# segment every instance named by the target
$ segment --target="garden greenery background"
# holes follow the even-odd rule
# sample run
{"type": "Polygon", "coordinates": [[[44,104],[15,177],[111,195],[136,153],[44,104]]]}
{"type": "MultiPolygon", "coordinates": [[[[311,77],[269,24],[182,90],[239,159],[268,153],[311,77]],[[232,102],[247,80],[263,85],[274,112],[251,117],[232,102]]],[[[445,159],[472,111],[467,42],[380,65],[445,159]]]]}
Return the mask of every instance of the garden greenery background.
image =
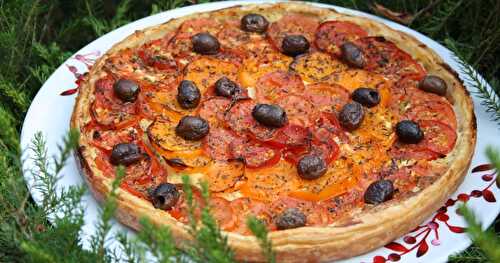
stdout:
{"type": "MultiPolygon", "coordinates": [[[[19,135],[23,119],[33,97],[44,82],[57,67],[76,51],[99,36],[127,23],[152,14],[178,7],[209,1],[181,0],[76,0],[72,1],[56,0],[0,0],[0,262],[109,262],[117,259],[115,255],[103,247],[115,205],[112,196],[104,208],[103,219],[90,251],[81,249],[79,237],[83,208],[77,204],[86,187],[77,187],[60,194],[54,194],[54,177],[64,164],[77,140],[77,134],[71,132],[63,142],[61,156],[54,159],[45,155],[43,137],[34,138],[33,149],[37,157],[37,172],[44,183],[39,186],[46,195],[41,206],[35,205],[28,192],[22,177],[19,142],[19,135]],[[57,225],[52,225],[45,216],[55,210],[65,211],[62,216],[56,219],[57,225]]],[[[319,1],[378,14],[406,25],[438,41],[454,51],[462,59],[478,70],[490,83],[496,92],[500,93],[500,0],[392,0],[384,1],[348,0],[319,1]]],[[[201,226],[191,225],[195,240],[187,252],[195,261],[232,262],[232,252],[227,249],[224,238],[218,234],[215,224],[207,211],[201,226]]],[[[178,251],[170,245],[168,231],[159,231],[147,222],[143,222],[145,229],[137,240],[130,240],[123,236],[119,236],[127,252],[129,262],[139,261],[144,258],[146,248],[152,249],[158,259],[167,261],[173,257],[182,261],[178,251]]],[[[486,262],[485,252],[493,260],[500,259],[498,241],[500,225],[498,219],[487,234],[481,234],[476,224],[470,230],[478,245],[450,258],[450,262],[486,262]]],[[[500,102],[479,82],[475,82],[478,92],[491,114],[492,119],[500,122],[500,102]]],[[[264,231],[257,221],[249,221],[259,239],[269,260],[273,262],[273,255],[264,231]]]]}

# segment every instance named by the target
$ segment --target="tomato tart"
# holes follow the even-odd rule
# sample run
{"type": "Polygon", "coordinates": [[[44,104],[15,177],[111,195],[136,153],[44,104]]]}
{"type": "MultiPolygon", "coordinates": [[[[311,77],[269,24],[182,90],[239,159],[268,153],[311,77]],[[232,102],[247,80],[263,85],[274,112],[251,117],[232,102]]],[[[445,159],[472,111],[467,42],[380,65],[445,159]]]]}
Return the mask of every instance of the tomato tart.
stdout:
{"type": "Polygon", "coordinates": [[[135,229],[140,229],[139,218],[146,217],[156,224],[169,226],[178,244],[188,239],[186,200],[182,188],[182,175],[188,175],[193,185],[195,199],[202,200],[198,186],[201,181],[207,182],[210,193],[210,209],[239,260],[264,261],[257,241],[246,226],[247,216],[255,216],[267,226],[279,262],[327,261],[358,255],[383,245],[413,229],[432,213],[454,192],[465,176],[475,147],[476,127],[471,98],[455,72],[433,51],[413,37],[371,19],[348,15],[302,3],[280,3],[239,6],[181,17],[134,33],[115,45],[100,58],[85,77],[72,115],[71,126],[81,132],[78,154],[83,172],[95,197],[101,201],[109,193],[117,165],[125,166],[126,174],[119,188],[117,219],[135,229]]]}

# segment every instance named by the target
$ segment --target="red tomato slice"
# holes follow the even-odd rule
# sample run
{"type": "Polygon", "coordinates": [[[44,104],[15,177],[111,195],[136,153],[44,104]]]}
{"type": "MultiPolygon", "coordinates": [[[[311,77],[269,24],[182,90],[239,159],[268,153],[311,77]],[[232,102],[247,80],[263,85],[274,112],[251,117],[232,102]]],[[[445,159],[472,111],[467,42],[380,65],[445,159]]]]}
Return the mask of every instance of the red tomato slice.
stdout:
{"type": "Polygon", "coordinates": [[[424,134],[424,139],[417,144],[404,144],[396,141],[390,152],[393,157],[400,158],[422,160],[420,159],[431,160],[443,157],[452,150],[455,144],[457,136],[455,130],[443,122],[431,120],[418,121],[424,134]]]}
{"type": "Polygon", "coordinates": [[[419,148],[415,146],[411,145],[404,145],[400,143],[396,143],[390,150],[389,154],[393,157],[399,159],[404,159],[427,160],[434,160],[441,157],[441,155],[437,153],[427,149],[423,148],[419,148]]]}
{"type": "Polygon", "coordinates": [[[290,72],[278,71],[268,73],[263,76],[259,78],[256,84],[256,95],[258,100],[263,102],[266,101],[270,101],[272,102],[278,99],[281,100],[282,97],[289,94],[302,94],[304,90],[304,86],[303,82],[301,78],[298,74],[290,72]]]}
{"type": "Polygon", "coordinates": [[[311,129],[312,133],[314,139],[318,141],[331,140],[337,135],[341,140],[346,141],[347,137],[344,132],[340,125],[339,121],[334,113],[326,112],[321,112],[315,120],[314,125],[311,129]]]}
{"type": "Polygon", "coordinates": [[[92,135],[93,139],[91,143],[95,146],[99,148],[107,153],[110,153],[112,149],[116,144],[123,143],[129,143],[135,141],[139,139],[139,135],[136,129],[132,127],[127,128],[119,130],[106,130],[94,129],[92,135]]]}
{"type": "Polygon", "coordinates": [[[321,24],[316,32],[315,37],[315,43],[316,47],[322,51],[326,52],[340,56],[340,49],[341,45],[348,41],[353,41],[359,38],[364,37],[368,35],[366,31],[356,24],[351,22],[343,21],[326,21],[321,24]]]}
{"type": "Polygon", "coordinates": [[[268,166],[272,166],[280,160],[281,156],[279,150],[270,147],[259,143],[255,141],[248,141],[243,143],[234,141],[230,145],[231,150],[233,159],[243,159],[247,168],[260,168],[268,166]]]}
{"type": "Polygon", "coordinates": [[[215,36],[219,30],[221,26],[216,20],[207,18],[195,18],[186,21],[179,27],[175,35],[170,42],[168,46],[168,50],[173,53],[176,57],[183,58],[194,57],[192,49],[191,37],[198,33],[207,32],[215,36]]]}
{"type": "Polygon", "coordinates": [[[243,100],[236,103],[229,111],[226,115],[226,121],[229,126],[234,132],[240,136],[245,136],[250,135],[256,139],[264,141],[272,137],[276,129],[271,128],[264,126],[260,124],[254,119],[252,115],[252,111],[256,104],[253,100],[243,100]]]}
{"type": "Polygon", "coordinates": [[[233,210],[231,206],[229,201],[223,198],[219,197],[214,197],[210,199],[210,202],[212,215],[218,224],[221,229],[226,231],[230,230],[235,227],[236,219],[233,213],[233,210]]]}
{"type": "Polygon", "coordinates": [[[223,47],[236,48],[242,47],[252,41],[263,38],[260,35],[252,34],[248,32],[241,30],[241,20],[229,20],[224,24],[222,29],[217,33],[217,38],[223,47]]]}
{"type": "Polygon", "coordinates": [[[335,84],[319,83],[307,85],[306,90],[305,97],[315,106],[316,110],[324,111],[328,112],[339,111],[350,99],[350,94],[348,90],[339,85],[335,84]]]}
{"type": "Polygon", "coordinates": [[[428,120],[424,120],[419,122],[420,125],[424,133],[424,139],[422,143],[426,148],[430,150],[438,153],[444,155],[451,151],[456,143],[457,135],[454,129],[448,125],[444,123],[439,121],[428,120]]]}
{"type": "Polygon", "coordinates": [[[228,160],[232,158],[232,154],[231,154],[229,146],[231,142],[236,141],[242,141],[243,139],[237,136],[229,130],[222,128],[211,128],[209,133],[203,140],[203,149],[207,155],[211,156],[214,160],[228,160]]]}
{"type": "Polygon", "coordinates": [[[282,148],[286,147],[291,148],[298,147],[306,145],[309,139],[310,135],[309,131],[304,127],[292,124],[289,124],[284,127],[277,130],[270,139],[263,140],[265,143],[278,148],[282,148]]]}
{"type": "Polygon", "coordinates": [[[313,121],[312,116],[316,116],[316,105],[314,105],[308,100],[304,97],[300,95],[288,95],[280,98],[276,103],[283,108],[286,112],[287,117],[289,123],[304,127],[309,127],[313,121]]]}
{"type": "Polygon", "coordinates": [[[368,71],[372,71],[376,73],[380,73],[395,79],[400,79],[406,76],[412,76],[417,79],[423,78],[426,74],[425,69],[415,60],[408,54],[397,47],[393,42],[389,41],[382,37],[363,37],[354,42],[362,48],[365,58],[367,63],[365,67],[368,71]]]}
{"type": "Polygon", "coordinates": [[[302,157],[309,154],[313,154],[320,155],[325,161],[327,165],[334,161],[338,157],[339,151],[339,147],[335,141],[328,139],[321,141],[313,140],[308,146],[304,146],[289,148],[285,148],[283,152],[283,156],[285,160],[293,164],[297,164],[302,157]]]}
{"type": "Polygon", "coordinates": [[[319,21],[314,17],[297,14],[288,14],[270,25],[267,33],[271,43],[274,45],[276,49],[281,50],[282,41],[286,35],[302,35],[310,42],[308,43],[313,43],[314,35],[319,24],[319,21]]]}
{"type": "Polygon", "coordinates": [[[106,128],[114,128],[123,127],[135,123],[136,118],[136,114],[138,110],[137,103],[123,102],[114,95],[113,86],[115,81],[111,76],[107,76],[98,80],[95,84],[95,99],[91,106],[91,112],[93,117],[97,123],[106,128]]]}
{"type": "Polygon", "coordinates": [[[407,118],[418,122],[426,120],[430,120],[439,121],[448,124],[454,131],[457,126],[457,122],[455,114],[451,106],[447,101],[439,100],[432,100],[428,101],[422,102],[414,106],[407,111],[407,118]]]}
{"type": "Polygon", "coordinates": [[[313,141],[311,152],[318,155],[322,156],[326,163],[329,164],[335,160],[338,157],[339,153],[339,147],[335,141],[331,140],[324,140],[322,141],[313,141]]]}
{"type": "Polygon", "coordinates": [[[199,110],[198,115],[208,121],[211,127],[217,127],[222,126],[225,121],[225,112],[229,109],[231,102],[229,99],[221,97],[213,97],[203,101],[199,110]]]}
{"type": "Polygon", "coordinates": [[[235,228],[231,231],[242,234],[247,235],[251,234],[251,232],[247,226],[247,221],[250,216],[253,216],[265,223],[267,225],[271,224],[271,214],[270,214],[266,204],[246,197],[242,197],[231,201],[230,205],[236,218],[235,228]]]}

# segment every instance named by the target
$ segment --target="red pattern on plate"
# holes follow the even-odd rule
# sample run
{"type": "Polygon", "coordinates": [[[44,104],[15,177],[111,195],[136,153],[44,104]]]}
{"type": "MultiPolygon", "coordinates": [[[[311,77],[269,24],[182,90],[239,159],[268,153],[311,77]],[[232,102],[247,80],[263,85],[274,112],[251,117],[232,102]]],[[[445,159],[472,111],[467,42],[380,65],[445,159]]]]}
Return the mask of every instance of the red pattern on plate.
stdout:
{"type": "MultiPolygon", "coordinates": [[[[490,189],[495,183],[496,171],[490,172],[494,167],[490,164],[483,164],[477,166],[472,169],[472,173],[489,172],[481,175],[481,179],[486,182],[491,182],[480,190],[476,189],[468,193],[461,193],[454,199],[450,198],[436,213],[428,223],[419,226],[403,237],[403,244],[393,241],[384,246],[392,252],[385,257],[381,255],[373,256],[372,263],[384,263],[390,261],[394,262],[398,261],[404,256],[412,251],[416,250],[416,257],[422,257],[428,252],[430,248],[428,240],[433,237],[430,241],[431,246],[439,246],[441,243],[439,239],[439,234],[438,230],[441,226],[445,226],[452,233],[460,234],[465,232],[465,227],[452,225],[448,223],[450,216],[448,215],[449,209],[452,206],[458,201],[465,203],[472,198],[478,198],[482,197],[486,202],[496,202],[496,198],[490,189]]],[[[458,210],[456,210],[457,215],[461,216],[458,210]]]]}
{"type": "Polygon", "coordinates": [[[68,69],[74,76],[76,78],[75,83],[78,87],[70,89],[64,91],[59,94],[62,96],[68,96],[77,93],[83,80],[85,76],[97,59],[101,54],[101,52],[97,50],[87,54],[77,54],[72,58],[82,63],[87,67],[87,71],[83,72],[78,72],[78,68],[73,65],[66,65],[68,69]]]}

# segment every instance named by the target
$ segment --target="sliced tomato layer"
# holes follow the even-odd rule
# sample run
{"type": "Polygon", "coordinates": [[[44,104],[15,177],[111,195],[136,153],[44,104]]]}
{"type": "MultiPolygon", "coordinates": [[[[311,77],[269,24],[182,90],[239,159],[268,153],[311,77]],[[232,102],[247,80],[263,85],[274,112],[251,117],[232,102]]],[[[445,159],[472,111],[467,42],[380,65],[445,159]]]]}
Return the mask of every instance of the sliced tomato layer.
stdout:
{"type": "Polygon", "coordinates": [[[321,82],[327,80],[331,74],[342,72],[348,68],[348,66],[338,59],[334,58],[329,54],[321,52],[311,52],[295,57],[293,61],[290,65],[290,69],[296,72],[301,76],[304,81],[311,82],[321,82]]]}
{"type": "Polygon", "coordinates": [[[184,79],[187,80],[193,81],[202,94],[203,94],[219,79],[224,76],[234,81],[237,79],[238,69],[238,65],[233,63],[210,57],[200,57],[187,65],[185,69],[184,79]]]}
{"type": "Polygon", "coordinates": [[[232,154],[229,147],[230,143],[234,141],[241,141],[244,139],[236,135],[229,130],[222,128],[211,128],[209,133],[203,140],[203,148],[206,154],[207,154],[216,160],[226,161],[232,159],[232,154]]]}
{"type": "Polygon", "coordinates": [[[287,95],[280,98],[276,103],[283,108],[286,112],[287,117],[290,124],[292,124],[304,127],[308,127],[313,123],[312,117],[316,116],[316,106],[311,103],[306,97],[299,95],[287,95]]]}
{"type": "Polygon", "coordinates": [[[177,123],[172,120],[168,118],[158,118],[149,126],[147,131],[149,139],[157,146],[164,150],[169,151],[190,151],[197,150],[201,148],[201,141],[194,141],[186,140],[176,135],[175,128],[177,123]]]}
{"type": "Polygon", "coordinates": [[[230,129],[234,131],[238,135],[244,137],[249,135],[260,140],[266,140],[272,137],[276,129],[264,126],[260,124],[254,119],[252,115],[252,111],[256,104],[253,100],[241,100],[236,103],[227,113],[225,117],[228,125],[230,129]]]}
{"type": "Polygon", "coordinates": [[[280,53],[276,51],[271,47],[263,44],[258,44],[254,45],[249,45],[251,51],[249,58],[245,60],[242,68],[239,73],[239,79],[242,85],[246,87],[255,87],[258,80],[265,75],[275,71],[287,71],[289,68],[289,66],[293,59],[280,53]],[[261,49],[260,52],[254,49],[261,49]]]}
{"type": "Polygon", "coordinates": [[[312,84],[307,86],[305,96],[314,106],[316,110],[328,112],[339,111],[345,104],[349,102],[350,98],[350,93],[346,89],[341,86],[337,84],[318,83],[316,84],[312,84]]]}
{"type": "Polygon", "coordinates": [[[301,35],[305,37],[309,42],[309,43],[313,43],[314,35],[319,24],[319,22],[315,17],[303,15],[299,14],[291,13],[286,15],[279,20],[275,22],[271,23],[267,33],[271,43],[275,46],[276,49],[281,50],[282,42],[285,36],[290,35],[301,35]]]}
{"type": "Polygon", "coordinates": [[[307,145],[310,138],[310,134],[308,130],[302,126],[291,124],[289,124],[284,127],[277,130],[272,134],[272,137],[260,140],[274,147],[281,148],[292,148],[299,147],[307,145]]]}
{"type": "Polygon", "coordinates": [[[231,203],[227,200],[221,197],[211,197],[209,203],[210,201],[210,207],[211,213],[217,223],[221,229],[227,231],[233,229],[237,223],[236,219],[238,215],[234,215],[231,203]]]}
{"type": "Polygon", "coordinates": [[[96,81],[95,86],[95,99],[91,106],[91,113],[96,122],[102,126],[107,128],[114,129],[128,126],[134,123],[137,117],[136,115],[138,111],[137,103],[123,102],[114,95],[113,86],[115,81],[111,76],[107,76],[96,81]]]}
{"type": "Polygon", "coordinates": [[[406,76],[412,76],[416,79],[420,79],[424,77],[426,73],[425,69],[407,53],[397,47],[393,42],[389,41],[382,37],[365,37],[357,40],[356,44],[361,47],[367,63],[366,64],[365,69],[386,75],[395,79],[399,79],[406,76]]]}
{"type": "Polygon", "coordinates": [[[244,161],[245,167],[250,168],[260,168],[274,165],[280,160],[281,154],[279,150],[273,148],[252,140],[244,142],[235,141],[230,144],[230,147],[233,159],[240,159],[244,161]]]}
{"type": "Polygon", "coordinates": [[[326,21],[321,24],[316,32],[315,37],[315,42],[316,47],[322,51],[339,56],[340,56],[340,48],[345,42],[349,41],[351,42],[359,38],[368,36],[367,32],[358,25],[351,22],[345,21],[326,21]]]}
{"type": "Polygon", "coordinates": [[[249,217],[254,217],[258,219],[269,227],[271,223],[271,215],[265,203],[250,199],[251,198],[243,197],[231,201],[230,205],[234,214],[237,215],[234,229],[232,229],[232,232],[247,235],[253,234],[247,226],[247,221],[249,217]]]}
{"type": "Polygon", "coordinates": [[[230,161],[215,161],[205,172],[205,177],[207,181],[211,192],[220,192],[227,191],[225,192],[234,191],[235,186],[239,181],[244,179],[245,166],[243,162],[236,160],[230,161]]]}
{"type": "Polygon", "coordinates": [[[268,101],[272,102],[279,99],[280,101],[283,96],[291,94],[301,94],[304,90],[304,86],[303,82],[301,78],[298,74],[290,72],[279,71],[275,71],[267,74],[258,79],[256,86],[256,96],[259,101],[268,101]]]}
{"type": "Polygon", "coordinates": [[[201,106],[198,113],[200,117],[208,121],[211,127],[219,127],[223,125],[225,121],[225,114],[229,109],[231,102],[229,99],[221,97],[214,97],[206,100],[202,102],[201,106]]]}
{"type": "Polygon", "coordinates": [[[412,159],[420,159],[433,160],[444,156],[452,150],[456,142],[457,136],[455,130],[448,125],[439,121],[428,120],[419,121],[420,126],[424,134],[424,139],[417,144],[405,144],[398,141],[395,143],[391,150],[391,155],[397,158],[412,159]]]}
{"type": "Polygon", "coordinates": [[[307,155],[312,154],[321,156],[325,160],[326,164],[330,164],[338,157],[339,151],[339,147],[336,142],[331,139],[324,139],[321,141],[317,140],[313,140],[309,145],[297,147],[289,148],[285,148],[283,152],[283,156],[285,160],[293,164],[297,164],[301,158],[307,155]]]}
{"type": "Polygon", "coordinates": [[[223,47],[236,48],[240,48],[244,46],[250,42],[259,40],[263,38],[261,35],[254,34],[241,30],[241,21],[236,19],[234,20],[230,20],[225,23],[222,28],[217,34],[217,38],[223,47]]]}

